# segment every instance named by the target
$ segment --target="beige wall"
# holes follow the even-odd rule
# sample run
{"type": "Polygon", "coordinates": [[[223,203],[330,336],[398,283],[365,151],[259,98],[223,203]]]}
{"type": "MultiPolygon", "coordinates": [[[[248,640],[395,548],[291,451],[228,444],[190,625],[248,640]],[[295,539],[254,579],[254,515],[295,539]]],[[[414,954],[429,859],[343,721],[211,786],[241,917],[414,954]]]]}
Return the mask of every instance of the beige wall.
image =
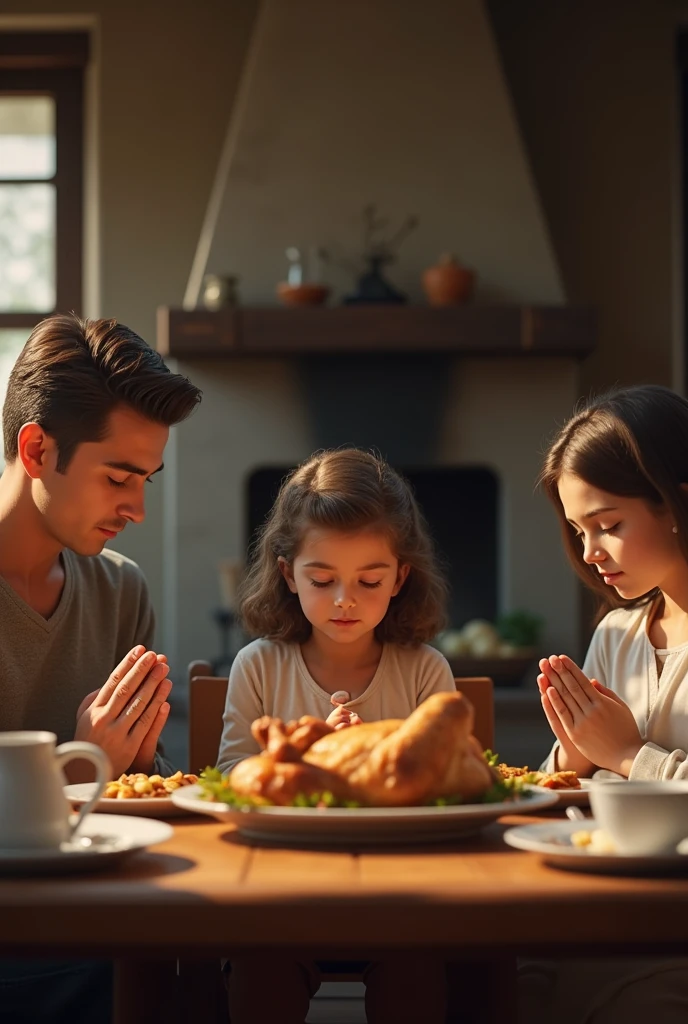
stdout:
{"type": "MultiPolygon", "coordinates": [[[[99,271],[89,266],[91,283],[96,278],[97,307],[87,309],[89,314],[117,317],[155,344],[155,309],[160,303],[180,306],[256,8],[255,0],[71,0],[4,0],[0,6],[0,29],[80,25],[79,18],[94,24],[94,67],[90,82],[93,119],[88,160],[90,198],[99,202],[99,226],[91,222],[91,233],[100,235],[89,255],[99,271]]],[[[162,508],[164,483],[157,481],[149,488],[147,522],[124,533],[118,547],[138,561],[149,579],[156,608],[163,614],[162,508]]]]}
{"type": "Polygon", "coordinates": [[[680,198],[677,193],[679,128],[677,106],[677,81],[674,51],[678,5],[654,0],[489,0],[507,75],[541,195],[569,301],[592,303],[600,309],[600,347],[582,366],[583,392],[620,383],[654,382],[682,387],[679,266],[676,253],[680,223],[680,198]]]}

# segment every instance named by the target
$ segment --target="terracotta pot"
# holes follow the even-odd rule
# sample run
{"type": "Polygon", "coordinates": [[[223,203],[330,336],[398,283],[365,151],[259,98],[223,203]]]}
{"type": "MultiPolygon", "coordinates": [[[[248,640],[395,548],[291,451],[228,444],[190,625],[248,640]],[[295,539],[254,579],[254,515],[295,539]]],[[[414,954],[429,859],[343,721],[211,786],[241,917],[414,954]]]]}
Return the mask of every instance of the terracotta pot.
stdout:
{"type": "Polygon", "coordinates": [[[436,265],[428,268],[422,274],[422,284],[430,306],[452,306],[461,304],[467,301],[472,297],[475,281],[475,272],[468,268],[461,266],[454,256],[447,254],[442,256],[436,265]]]}
{"type": "Polygon", "coordinates": [[[291,285],[285,281],[277,285],[277,294],[282,303],[288,306],[321,305],[326,301],[330,291],[328,286],[317,284],[311,284],[291,285]]]}

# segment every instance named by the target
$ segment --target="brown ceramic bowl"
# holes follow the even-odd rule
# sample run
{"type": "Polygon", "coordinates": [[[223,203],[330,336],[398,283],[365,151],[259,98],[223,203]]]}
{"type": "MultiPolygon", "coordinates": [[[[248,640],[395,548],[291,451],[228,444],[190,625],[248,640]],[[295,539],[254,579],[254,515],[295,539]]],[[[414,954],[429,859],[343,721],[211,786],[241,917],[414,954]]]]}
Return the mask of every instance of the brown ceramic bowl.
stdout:
{"type": "Polygon", "coordinates": [[[277,294],[282,303],[289,306],[301,306],[322,305],[326,300],[330,292],[329,286],[317,284],[290,285],[286,282],[280,282],[277,287],[277,294]]]}

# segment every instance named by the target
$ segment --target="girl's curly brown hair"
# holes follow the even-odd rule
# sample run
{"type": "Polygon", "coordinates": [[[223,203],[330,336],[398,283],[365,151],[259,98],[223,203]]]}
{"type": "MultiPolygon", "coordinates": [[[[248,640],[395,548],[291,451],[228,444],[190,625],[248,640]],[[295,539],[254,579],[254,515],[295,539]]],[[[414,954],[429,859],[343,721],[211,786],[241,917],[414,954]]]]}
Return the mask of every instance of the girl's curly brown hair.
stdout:
{"type": "Polygon", "coordinates": [[[308,528],[321,527],[351,533],[364,529],[384,533],[400,564],[408,564],[411,569],[398,595],[392,598],[386,615],[375,631],[379,641],[414,646],[432,639],[444,626],[448,590],[425,522],[407,481],[379,456],[354,448],[320,452],[293,471],[283,482],[274,505],[252,551],[251,563],[240,591],[240,615],[247,632],[275,640],[304,643],[313,629],[302,611],[298,596],[290,591],[277,563],[280,556],[292,565],[308,528]]]}

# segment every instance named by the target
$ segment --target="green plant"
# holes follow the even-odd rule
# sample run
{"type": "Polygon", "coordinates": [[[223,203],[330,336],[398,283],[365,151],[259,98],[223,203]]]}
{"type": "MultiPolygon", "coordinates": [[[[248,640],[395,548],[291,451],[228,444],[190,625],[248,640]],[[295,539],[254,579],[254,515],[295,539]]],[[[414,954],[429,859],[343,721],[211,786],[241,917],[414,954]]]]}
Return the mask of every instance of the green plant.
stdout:
{"type": "Polygon", "coordinates": [[[532,647],[538,645],[543,621],[541,617],[526,610],[515,610],[499,617],[497,621],[497,628],[502,639],[506,642],[518,647],[532,647]]]}

